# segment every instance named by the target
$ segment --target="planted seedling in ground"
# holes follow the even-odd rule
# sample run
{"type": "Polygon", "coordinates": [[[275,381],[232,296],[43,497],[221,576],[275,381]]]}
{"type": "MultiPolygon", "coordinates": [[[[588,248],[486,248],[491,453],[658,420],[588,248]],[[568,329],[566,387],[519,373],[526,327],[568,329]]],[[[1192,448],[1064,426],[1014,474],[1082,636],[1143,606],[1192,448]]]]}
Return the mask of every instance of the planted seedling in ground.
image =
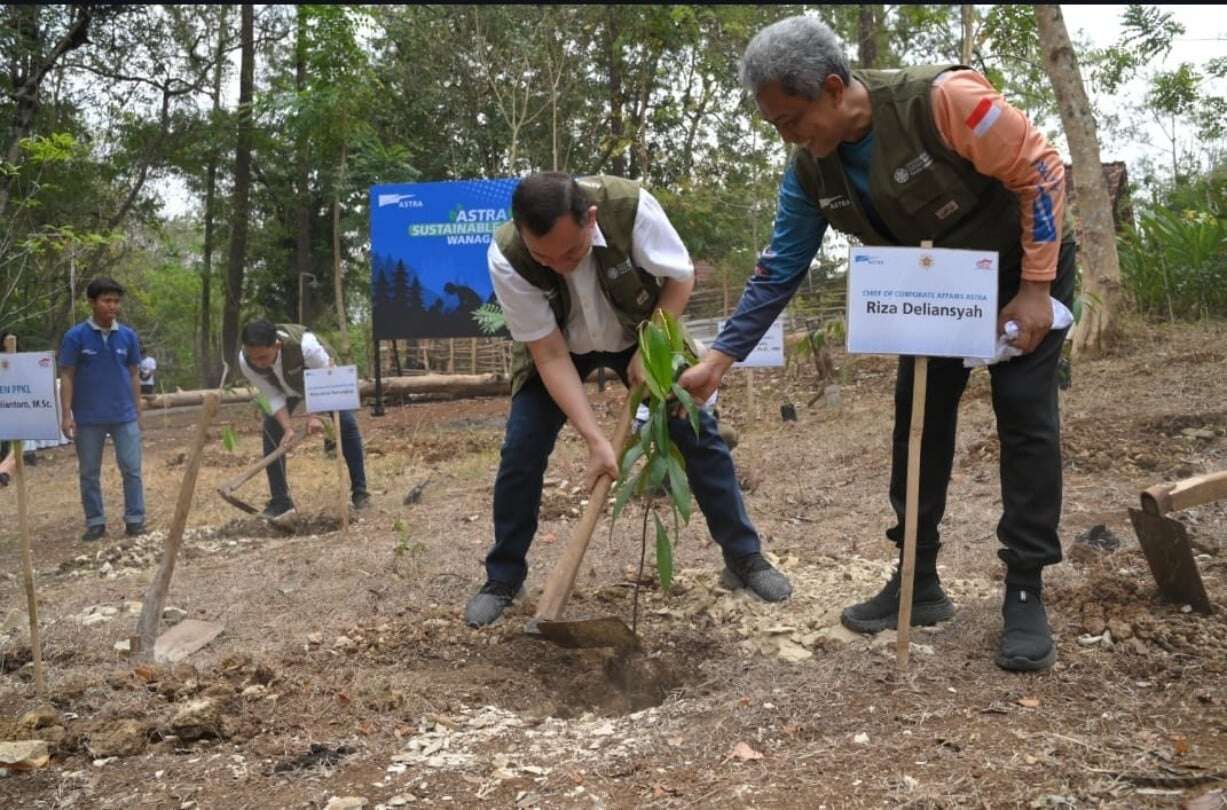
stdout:
{"type": "MultiPolygon", "coordinates": [[[[688,343],[681,325],[671,314],[658,309],[651,319],[640,325],[638,336],[639,354],[644,368],[649,416],[639,429],[635,440],[621,450],[611,527],[632,497],[644,500],[644,514],[641,538],[641,555],[634,593],[632,631],[637,631],[638,600],[646,554],[649,519],[655,526],[657,574],[662,588],[667,593],[672,585],[674,544],[681,525],[688,523],[692,512],[691,495],[685,469],[685,461],[669,434],[669,414],[684,412],[697,436],[699,432],[699,410],[691,395],[676,382],[684,370],[698,360],[688,343]],[[667,507],[673,514],[674,535],[672,539],[657,511],[657,495],[667,480],[667,507]]],[[[634,411],[640,403],[631,401],[628,406],[634,411]]]]}

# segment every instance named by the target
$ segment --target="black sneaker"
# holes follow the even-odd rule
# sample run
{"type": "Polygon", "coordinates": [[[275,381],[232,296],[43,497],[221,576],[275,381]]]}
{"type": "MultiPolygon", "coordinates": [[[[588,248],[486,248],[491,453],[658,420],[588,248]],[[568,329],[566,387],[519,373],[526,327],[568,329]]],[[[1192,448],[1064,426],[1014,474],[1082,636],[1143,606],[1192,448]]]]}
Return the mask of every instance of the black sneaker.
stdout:
{"type": "Polygon", "coordinates": [[[720,584],[732,590],[746,587],[765,601],[772,602],[780,602],[785,600],[792,594],[792,587],[787,577],[775,568],[759,552],[730,560],[726,559],[726,567],[721,577],[720,584]]]}
{"type": "MultiPolygon", "coordinates": [[[[890,579],[882,590],[872,598],[844,609],[841,614],[841,624],[854,631],[864,633],[875,633],[888,629],[897,629],[901,580],[900,572],[897,566],[890,579]]],[[[942,589],[937,574],[918,574],[914,582],[912,607],[910,626],[931,626],[954,616],[954,606],[942,589]]]]}
{"type": "Polygon", "coordinates": [[[366,492],[357,492],[353,494],[351,499],[354,511],[357,512],[362,511],[368,508],[370,504],[370,495],[366,492]]]}
{"type": "Polygon", "coordinates": [[[106,534],[106,529],[105,525],[97,525],[88,527],[81,537],[81,541],[88,542],[101,540],[106,534]]]}
{"type": "Polygon", "coordinates": [[[485,583],[478,593],[471,598],[465,608],[465,623],[472,627],[481,627],[493,623],[512,602],[516,595],[518,589],[501,582],[490,580],[485,583]]]}
{"type": "Polygon", "coordinates": [[[145,523],[141,522],[142,523],[134,523],[126,524],[126,528],[125,532],[127,536],[132,537],[140,536],[146,533],[145,523]]]}
{"type": "Polygon", "coordinates": [[[295,513],[295,509],[292,503],[279,503],[274,501],[270,501],[261,514],[261,517],[270,521],[278,521],[287,518],[295,513]]]}
{"type": "Polygon", "coordinates": [[[1040,671],[1050,669],[1055,662],[1056,652],[1042,599],[1039,590],[1007,586],[1003,607],[1004,628],[1001,640],[1000,652],[994,661],[1003,669],[1014,671],[1040,671]]]}

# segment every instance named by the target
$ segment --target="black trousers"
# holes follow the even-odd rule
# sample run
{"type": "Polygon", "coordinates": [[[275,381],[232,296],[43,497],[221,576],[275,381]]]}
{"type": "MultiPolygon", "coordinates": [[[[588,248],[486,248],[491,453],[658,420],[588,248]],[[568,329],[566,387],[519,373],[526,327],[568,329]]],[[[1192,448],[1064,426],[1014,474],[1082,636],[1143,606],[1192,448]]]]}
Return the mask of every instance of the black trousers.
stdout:
{"type": "MultiPolygon", "coordinates": [[[[992,399],[1000,445],[1000,471],[1003,513],[996,529],[1009,584],[1039,586],[1041,567],[1061,562],[1062,554],[1058,530],[1062,498],[1062,467],[1060,443],[1057,367],[1066,330],[1051,331],[1033,352],[990,367],[992,399]]],[[[929,358],[921,455],[917,531],[918,558],[934,558],[940,545],[939,524],[943,516],[954,457],[958,406],[971,372],[956,358],[929,358]]],[[[904,535],[907,462],[915,359],[906,356],[899,361],[896,384],[890,500],[898,521],[886,534],[901,548],[904,535]]],[[[1052,284],[1051,296],[1072,308],[1075,276],[1073,243],[1061,245],[1057,277],[1052,284]]],[[[999,306],[1004,307],[1019,290],[1020,277],[1013,273],[999,286],[999,306]]]]}

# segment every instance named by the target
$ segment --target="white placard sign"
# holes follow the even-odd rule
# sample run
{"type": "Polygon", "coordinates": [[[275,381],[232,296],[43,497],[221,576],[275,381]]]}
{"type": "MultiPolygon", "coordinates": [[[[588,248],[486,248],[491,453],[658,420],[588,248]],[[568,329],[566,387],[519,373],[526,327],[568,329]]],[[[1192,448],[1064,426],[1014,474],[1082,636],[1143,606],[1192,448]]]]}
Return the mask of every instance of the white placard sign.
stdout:
{"type": "Polygon", "coordinates": [[[308,413],[357,410],[360,406],[357,366],[340,366],[320,369],[308,369],[304,371],[304,381],[306,408],[308,413]]]}
{"type": "MultiPolygon", "coordinates": [[[[781,367],[785,366],[784,341],[784,326],[782,318],[778,318],[769,328],[760,341],[751,351],[744,361],[734,363],[734,367],[781,367]]],[[[717,331],[722,331],[726,322],[718,320],[717,331]]]]}
{"type": "Polygon", "coordinates": [[[980,358],[992,358],[995,350],[998,288],[997,253],[989,251],[901,247],[854,247],[850,249],[848,280],[847,351],[851,353],[980,358]]]}
{"type": "Polygon", "coordinates": [[[0,440],[59,440],[61,436],[61,417],[56,385],[56,364],[52,352],[27,352],[7,354],[0,352],[0,440]]]}

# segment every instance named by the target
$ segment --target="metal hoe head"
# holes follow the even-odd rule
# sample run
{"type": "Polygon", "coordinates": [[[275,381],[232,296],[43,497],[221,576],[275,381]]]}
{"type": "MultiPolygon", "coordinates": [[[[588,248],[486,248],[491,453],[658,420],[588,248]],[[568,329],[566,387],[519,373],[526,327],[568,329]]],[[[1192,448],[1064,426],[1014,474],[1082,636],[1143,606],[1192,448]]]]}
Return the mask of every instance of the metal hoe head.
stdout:
{"type": "Polygon", "coordinates": [[[531,637],[549,641],[562,647],[574,649],[599,648],[614,648],[621,651],[631,651],[640,649],[640,639],[622,620],[614,617],[605,617],[596,619],[572,621],[552,621],[541,619],[531,620],[524,632],[531,637]]]}
{"type": "Polygon", "coordinates": [[[1173,519],[1137,509],[1128,510],[1137,535],[1160,593],[1165,599],[1181,604],[1187,604],[1200,613],[1207,614],[1212,613],[1212,607],[1196,564],[1184,525],[1173,519]]]}

